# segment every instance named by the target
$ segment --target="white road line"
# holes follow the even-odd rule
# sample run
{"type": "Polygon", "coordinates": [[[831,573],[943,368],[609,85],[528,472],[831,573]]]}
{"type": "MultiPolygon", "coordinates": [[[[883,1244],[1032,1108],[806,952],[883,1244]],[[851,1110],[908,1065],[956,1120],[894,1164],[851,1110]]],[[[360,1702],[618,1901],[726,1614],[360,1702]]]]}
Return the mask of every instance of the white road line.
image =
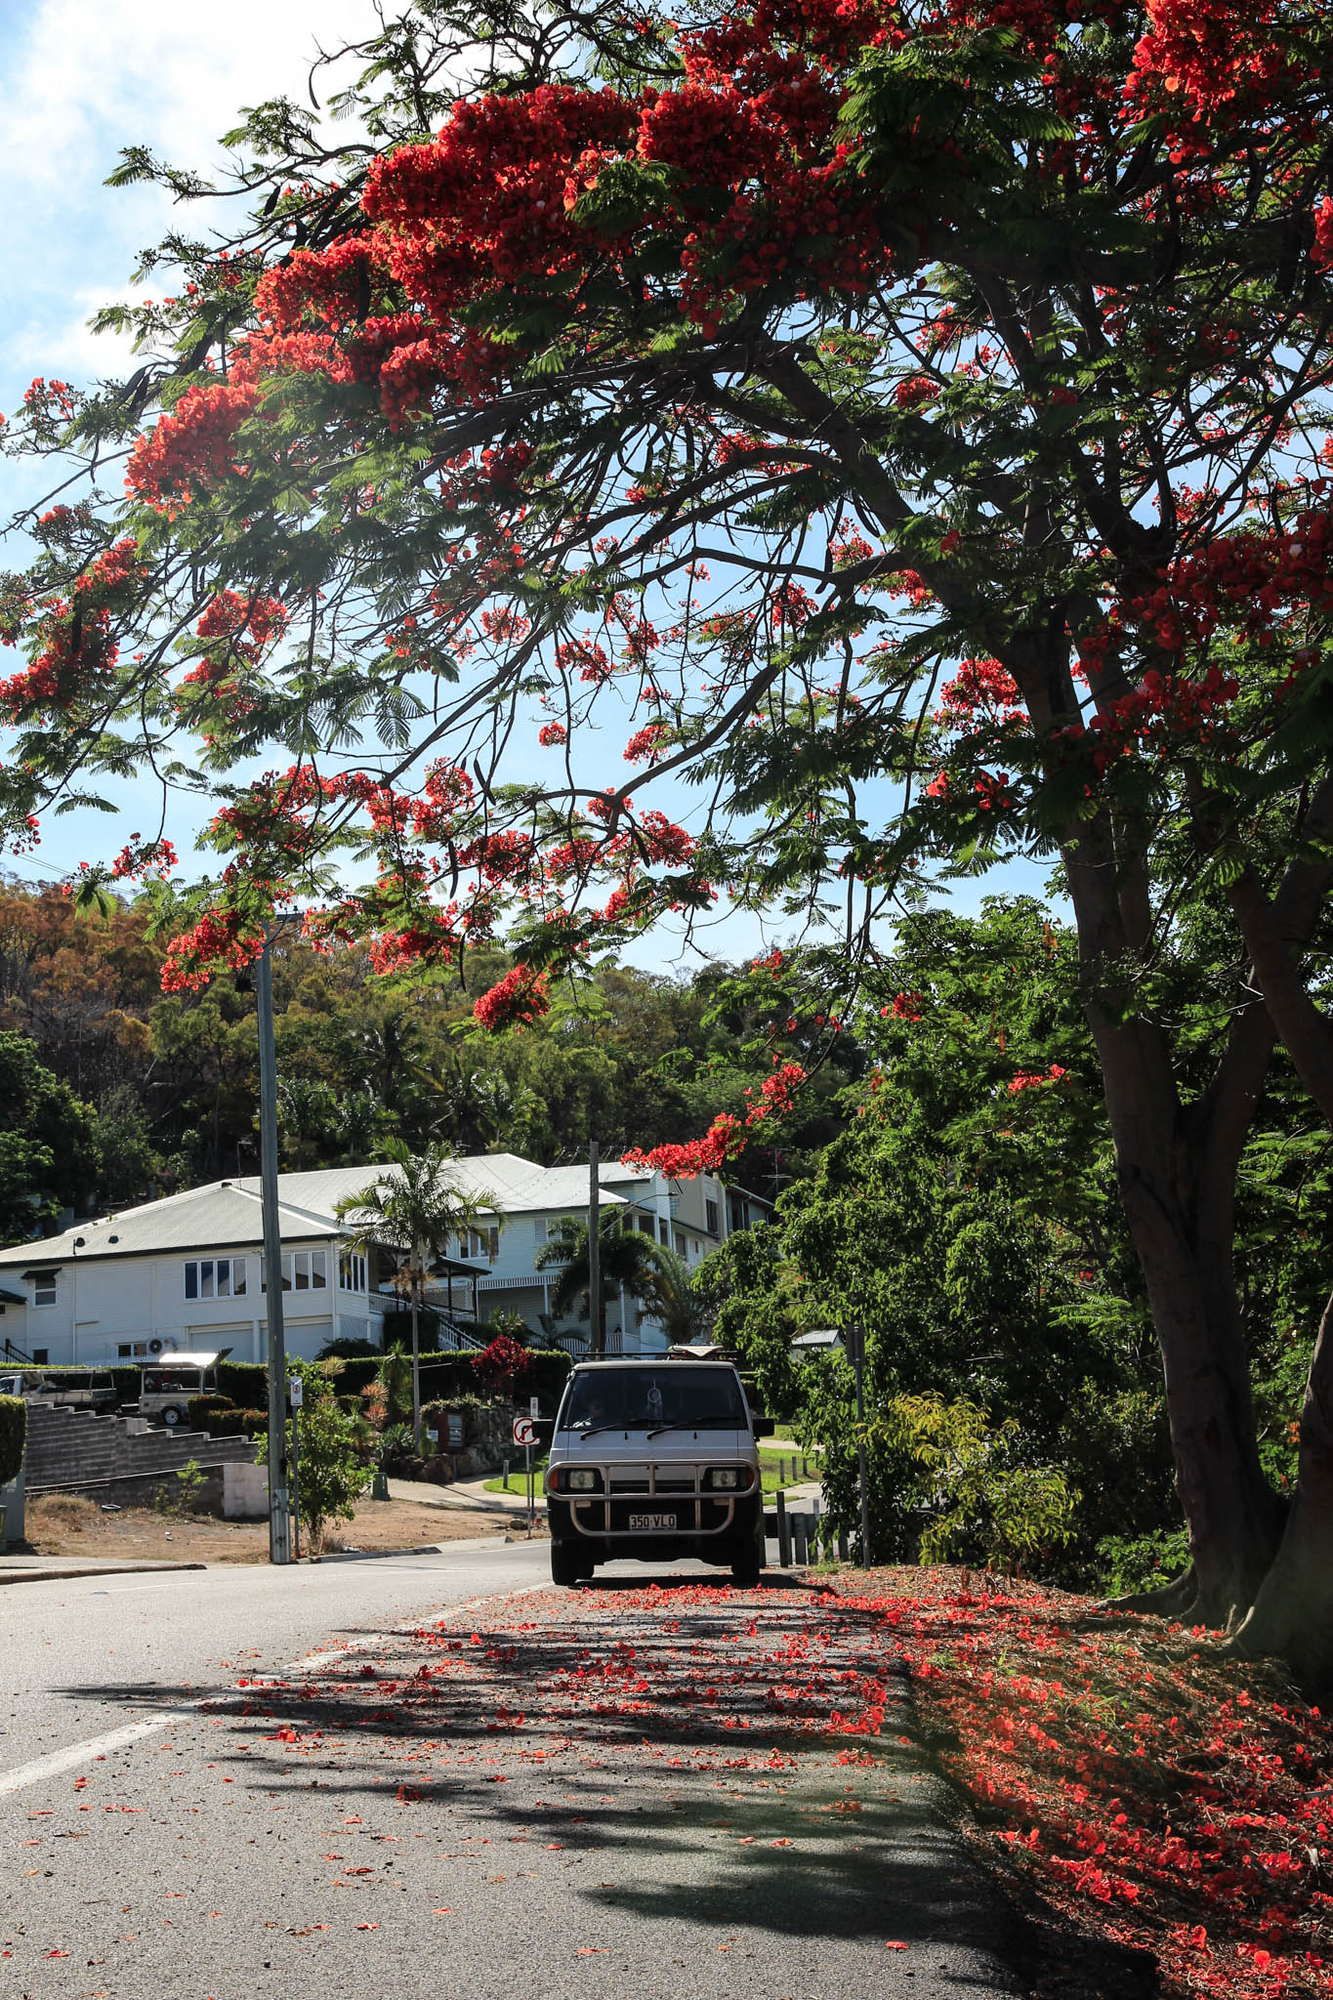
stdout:
{"type": "Polygon", "coordinates": [[[144,1737],[165,1730],[168,1726],[168,1720],[154,1720],[129,1724],[102,1736],[73,1745],[65,1749],[31,1761],[0,1775],[0,1795],[10,1794],[123,1748],[144,1737]]]}
{"type": "MultiPolygon", "coordinates": [[[[112,1753],[155,1733],[160,1733],[184,1716],[241,1689],[234,1683],[227,1687],[214,1689],[190,1701],[174,1704],[170,1717],[133,1723],[0,1773],[0,1797],[7,1796],[112,1753]]],[[[366,1634],[335,1650],[309,1655],[277,1671],[283,1675],[316,1671],[352,1656],[386,1646],[407,1635],[402,1632],[366,1634]]],[[[546,1583],[464,1600],[433,1622],[439,1628],[447,1624],[451,1616],[497,1597],[519,1597],[547,1589],[546,1583]]],[[[262,1690],[270,1674],[247,1680],[247,1688],[262,1690]]]]}

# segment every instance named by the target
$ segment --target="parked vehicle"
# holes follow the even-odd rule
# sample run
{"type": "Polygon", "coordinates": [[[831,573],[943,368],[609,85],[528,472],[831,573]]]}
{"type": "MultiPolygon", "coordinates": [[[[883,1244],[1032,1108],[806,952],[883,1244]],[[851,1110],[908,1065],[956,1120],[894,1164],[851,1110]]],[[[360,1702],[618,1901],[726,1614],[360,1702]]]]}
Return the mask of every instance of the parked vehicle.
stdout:
{"type": "Polygon", "coordinates": [[[99,1410],[115,1408],[117,1393],[113,1375],[109,1369],[90,1369],[78,1372],[73,1380],[61,1380],[42,1367],[29,1367],[0,1374],[0,1394],[17,1397],[49,1407],[99,1410]]]}
{"type": "Polygon", "coordinates": [[[217,1352],[178,1352],[140,1364],[140,1394],[137,1401],[122,1406],[123,1413],[143,1416],[173,1429],[186,1425],[190,1398],[218,1393],[217,1367],[233,1350],[229,1346],[217,1352]]]}
{"type": "Polygon", "coordinates": [[[668,1359],[586,1362],[571,1370],[553,1428],[546,1484],[553,1582],[565,1587],[592,1576],[597,1564],[621,1557],[668,1563],[692,1556],[730,1569],[738,1586],[754,1588],[765,1563],[762,1484],[756,1438],[772,1434],[772,1423],[751,1414],[739,1374],[729,1359],[668,1359]]]}

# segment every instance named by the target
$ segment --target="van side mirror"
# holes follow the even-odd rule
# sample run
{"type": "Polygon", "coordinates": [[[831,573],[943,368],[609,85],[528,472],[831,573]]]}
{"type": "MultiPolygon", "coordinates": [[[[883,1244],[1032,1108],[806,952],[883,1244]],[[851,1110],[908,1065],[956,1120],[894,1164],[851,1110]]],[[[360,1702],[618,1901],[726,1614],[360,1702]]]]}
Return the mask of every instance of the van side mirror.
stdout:
{"type": "Polygon", "coordinates": [[[532,1420],[536,1441],[540,1448],[549,1448],[553,1438],[555,1426],[555,1418],[537,1418],[532,1420]]]}
{"type": "Polygon", "coordinates": [[[752,1419],[752,1425],[753,1433],[756,1439],[774,1436],[775,1426],[774,1421],[767,1417],[757,1416],[752,1419]]]}

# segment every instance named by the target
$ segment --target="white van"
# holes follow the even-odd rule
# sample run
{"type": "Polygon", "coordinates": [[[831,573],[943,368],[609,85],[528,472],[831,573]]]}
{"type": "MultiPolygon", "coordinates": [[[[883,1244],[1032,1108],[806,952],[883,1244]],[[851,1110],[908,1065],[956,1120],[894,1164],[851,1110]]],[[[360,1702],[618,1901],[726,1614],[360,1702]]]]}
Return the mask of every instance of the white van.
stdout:
{"type": "Polygon", "coordinates": [[[667,1563],[691,1557],[730,1568],[737,1585],[753,1589],[765,1564],[763,1493],[756,1437],[771,1434],[772,1423],[752,1417],[737,1369],[727,1360],[662,1359],[585,1362],[571,1370],[555,1420],[546,1483],[553,1583],[565,1587],[592,1576],[597,1565],[622,1557],[667,1563]]]}

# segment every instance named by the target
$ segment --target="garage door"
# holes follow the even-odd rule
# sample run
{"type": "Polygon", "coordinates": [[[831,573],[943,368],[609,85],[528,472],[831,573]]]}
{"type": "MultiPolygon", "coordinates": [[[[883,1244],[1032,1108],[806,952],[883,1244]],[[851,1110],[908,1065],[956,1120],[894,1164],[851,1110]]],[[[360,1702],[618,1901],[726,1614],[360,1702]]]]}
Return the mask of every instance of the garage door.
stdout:
{"type": "Polygon", "coordinates": [[[333,1338],[332,1319],[327,1316],[316,1319],[297,1319],[284,1313],[284,1335],[286,1352],[302,1359],[312,1360],[323,1346],[333,1338]]]}

